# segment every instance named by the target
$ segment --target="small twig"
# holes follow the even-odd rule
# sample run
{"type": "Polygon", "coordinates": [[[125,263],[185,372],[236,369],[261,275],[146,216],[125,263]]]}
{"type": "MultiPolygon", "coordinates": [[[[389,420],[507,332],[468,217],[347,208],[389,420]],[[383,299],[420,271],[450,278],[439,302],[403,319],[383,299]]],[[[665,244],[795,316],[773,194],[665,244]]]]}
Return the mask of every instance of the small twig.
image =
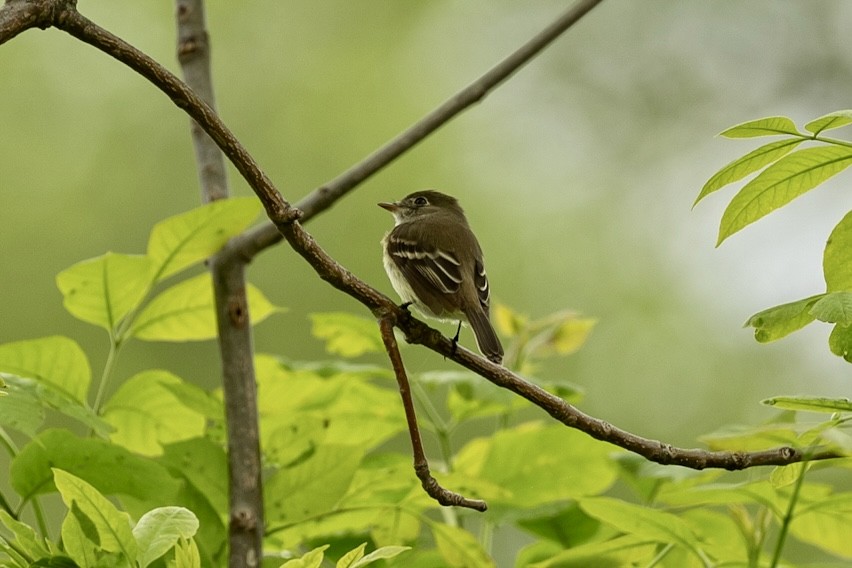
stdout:
{"type": "MultiPolygon", "coordinates": [[[[464,111],[481,101],[496,88],[519,70],[603,0],[580,0],[535,36],[495,66],[374,152],[332,180],[317,188],[298,202],[295,206],[304,214],[300,220],[304,222],[329,208],[342,197],[464,111]]],[[[250,258],[281,240],[281,235],[272,224],[265,224],[250,230],[235,243],[242,255],[250,258]]]]}
{"type": "Polygon", "coordinates": [[[413,451],[414,463],[414,470],[426,493],[443,506],[458,506],[473,509],[481,512],[487,509],[486,503],[482,500],[470,499],[442,487],[430,473],[428,462],[424,452],[418,426],[408,378],[398,347],[394,334],[394,314],[389,314],[379,319],[379,324],[382,338],[396,377],[404,408],[413,451]]]}
{"type": "MultiPolygon", "coordinates": [[[[229,566],[257,566],[262,555],[264,524],[260,442],[252,331],[246,289],[245,264],[232,256],[219,254],[210,259],[209,266],[213,283],[220,355],[227,435],[229,519],[229,566]]],[[[177,54],[186,82],[211,108],[215,107],[213,86],[211,77],[209,44],[205,21],[203,0],[175,0],[178,35],[177,54]]],[[[229,191],[225,163],[219,147],[196,122],[192,120],[191,131],[202,198],[204,203],[228,197],[229,191]]]]}

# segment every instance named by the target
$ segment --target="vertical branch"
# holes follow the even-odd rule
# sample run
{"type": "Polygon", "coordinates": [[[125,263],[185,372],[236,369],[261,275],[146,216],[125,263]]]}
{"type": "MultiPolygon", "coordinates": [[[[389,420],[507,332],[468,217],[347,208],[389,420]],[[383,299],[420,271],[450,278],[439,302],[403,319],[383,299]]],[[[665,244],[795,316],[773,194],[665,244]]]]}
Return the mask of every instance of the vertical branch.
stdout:
{"type": "MultiPolygon", "coordinates": [[[[209,260],[214,289],[220,353],[222,363],[228,450],[229,492],[229,567],[259,566],[262,557],[263,509],[256,384],[253,363],[253,347],[251,323],[246,293],[245,266],[240,257],[217,255],[209,260]]],[[[213,87],[211,78],[209,41],[205,25],[203,0],[176,0],[178,33],[178,57],[186,82],[205,102],[214,107],[213,87]]],[[[203,203],[226,198],[229,192],[223,155],[216,144],[196,122],[191,121],[191,130],[203,203]]]]}
{"type": "Polygon", "coordinates": [[[394,320],[392,315],[386,315],[379,320],[381,335],[395,374],[403,404],[412,445],[415,472],[426,493],[443,506],[457,506],[469,508],[479,511],[485,511],[487,507],[486,503],[481,500],[470,499],[440,486],[438,482],[431,475],[423,447],[417,422],[409,382],[394,334],[394,320]]]}

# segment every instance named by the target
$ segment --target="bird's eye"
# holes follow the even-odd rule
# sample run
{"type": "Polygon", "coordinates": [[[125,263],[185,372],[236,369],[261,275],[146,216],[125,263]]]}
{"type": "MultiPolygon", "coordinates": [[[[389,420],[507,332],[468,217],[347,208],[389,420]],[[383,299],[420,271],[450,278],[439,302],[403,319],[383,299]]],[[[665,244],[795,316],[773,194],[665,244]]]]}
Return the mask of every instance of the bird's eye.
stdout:
{"type": "Polygon", "coordinates": [[[417,206],[424,206],[428,204],[428,200],[425,197],[419,196],[414,199],[414,204],[417,206]]]}

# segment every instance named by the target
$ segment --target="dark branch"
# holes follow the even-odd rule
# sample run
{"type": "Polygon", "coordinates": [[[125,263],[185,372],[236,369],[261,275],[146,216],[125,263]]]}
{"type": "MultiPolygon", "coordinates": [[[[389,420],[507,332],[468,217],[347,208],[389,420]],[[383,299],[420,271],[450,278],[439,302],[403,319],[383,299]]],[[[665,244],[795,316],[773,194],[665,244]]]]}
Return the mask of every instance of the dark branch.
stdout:
{"type": "Polygon", "coordinates": [[[357,300],[379,317],[392,313],[396,319],[395,325],[405,333],[407,341],[424,345],[469,369],[497,385],[512,391],[540,407],[565,425],[585,432],[597,439],[611,443],[663,464],[675,464],[697,469],[720,468],[735,470],[762,465],[787,465],[808,459],[819,460],[843,456],[831,451],[808,453],[788,447],[756,452],[714,452],[697,449],[682,449],[634,435],[603,421],[584,414],[571,405],[505,369],[460,347],[454,350],[451,342],[437,331],[413,318],[405,318],[397,306],[388,298],[356,277],[332,259],[296,221],[300,212],[283,199],[266,176],[212,110],[175,77],[145,55],[73,12],[57,19],[54,24],[127,64],[150,80],[201,125],[234,164],[263,203],[270,217],[290,244],[314,269],[321,278],[357,300]]]}
{"type": "MultiPolygon", "coordinates": [[[[222,363],[224,403],[227,429],[229,500],[229,566],[253,566],[262,555],[264,524],[259,427],[251,319],[246,292],[245,265],[241,260],[219,253],[210,260],[209,265],[213,283],[220,355],[222,363]]],[[[210,66],[210,52],[205,20],[203,0],[175,0],[178,36],[177,54],[187,85],[213,109],[215,105],[210,66]]],[[[193,120],[191,130],[203,203],[225,198],[229,193],[225,163],[221,152],[215,141],[193,120]]]]}
{"type": "MultiPolygon", "coordinates": [[[[573,6],[530,40],[479,78],[451,97],[441,105],[361,161],[334,179],[316,189],[297,203],[296,207],[303,212],[302,223],[329,208],[339,199],[468,108],[479,102],[531,60],[603,0],[581,0],[573,6]]],[[[241,247],[242,255],[249,258],[281,240],[281,235],[273,225],[267,224],[255,228],[246,233],[234,247],[241,247]]]]}
{"type": "Polygon", "coordinates": [[[390,314],[379,319],[379,324],[382,338],[397,380],[400,394],[402,399],[413,451],[415,473],[426,493],[443,506],[457,506],[474,509],[481,512],[487,509],[486,503],[480,500],[470,499],[442,487],[431,475],[419,432],[410,386],[394,334],[394,314],[390,314]]]}

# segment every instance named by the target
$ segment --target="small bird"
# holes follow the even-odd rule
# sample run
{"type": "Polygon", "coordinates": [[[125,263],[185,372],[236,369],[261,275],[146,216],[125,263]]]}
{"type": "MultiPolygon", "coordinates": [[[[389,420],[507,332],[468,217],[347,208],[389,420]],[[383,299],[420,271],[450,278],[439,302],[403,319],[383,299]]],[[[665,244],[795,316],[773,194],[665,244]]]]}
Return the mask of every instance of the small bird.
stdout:
{"type": "Polygon", "coordinates": [[[414,192],[398,202],[384,202],[377,204],[394,215],[396,226],[382,238],[384,267],[395,290],[404,301],[403,308],[413,304],[423,315],[439,319],[459,321],[459,327],[453,342],[457,342],[462,321],[466,321],[473,330],[480,352],[491,361],[501,364],[504,350],[489,320],[490,291],[480,246],[466,219],[463,211],[455,198],[433,190],[414,192]]]}

